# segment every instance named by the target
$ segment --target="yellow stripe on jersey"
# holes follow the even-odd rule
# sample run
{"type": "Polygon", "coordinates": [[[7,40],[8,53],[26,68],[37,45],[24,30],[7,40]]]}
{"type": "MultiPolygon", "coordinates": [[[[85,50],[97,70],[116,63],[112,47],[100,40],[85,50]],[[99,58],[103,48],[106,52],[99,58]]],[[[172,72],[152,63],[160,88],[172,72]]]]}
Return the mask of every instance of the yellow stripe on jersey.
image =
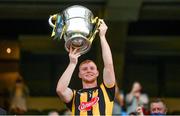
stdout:
{"type": "MultiPolygon", "coordinates": [[[[88,95],[88,93],[86,92],[84,92],[82,93],[81,94],[80,100],[82,104],[82,102],[87,102],[88,97],[87,99],[88,95]]],[[[87,111],[80,111],[80,115],[83,116],[83,115],[87,115],[87,111]]],[[[78,108],[78,110],[79,110],[79,109],[78,108]]]]}
{"type": "MultiPolygon", "coordinates": [[[[94,115],[100,115],[99,106],[99,102],[98,102],[93,106],[92,113],[94,115]]],[[[99,96],[98,95],[98,89],[94,91],[93,92],[92,98],[99,96]]]]}
{"type": "Polygon", "coordinates": [[[105,114],[108,115],[112,115],[112,113],[113,101],[110,101],[110,100],[107,93],[105,88],[103,84],[101,84],[100,87],[102,89],[104,97],[105,103],[105,110],[106,108],[105,112],[106,110],[105,114]]]}
{"type": "Polygon", "coordinates": [[[72,114],[75,114],[75,97],[74,96],[76,95],[76,91],[73,91],[73,96],[72,109],[72,114]]]}
{"type": "Polygon", "coordinates": [[[103,84],[102,83],[99,87],[87,89],[82,89],[77,91],[73,91],[73,98],[71,102],[67,103],[68,108],[72,109],[72,115],[80,115],[84,116],[91,115],[112,115],[113,102],[114,96],[115,87],[109,88],[108,88],[103,84]],[[90,111],[85,111],[88,109],[90,109],[90,111]],[[78,107],[82,108],[81,109],[80,111],[78,107]]]}

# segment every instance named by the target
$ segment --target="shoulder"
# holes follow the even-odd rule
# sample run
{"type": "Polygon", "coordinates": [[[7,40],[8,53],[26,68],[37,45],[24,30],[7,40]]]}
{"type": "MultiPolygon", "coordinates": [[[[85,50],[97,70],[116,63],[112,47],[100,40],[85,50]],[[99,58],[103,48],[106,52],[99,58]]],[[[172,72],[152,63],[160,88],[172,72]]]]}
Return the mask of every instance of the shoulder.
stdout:
{"type": "Polygon", "coordinates": [[[115,94],[115,85],[111,87],[104,86],[106,85],[103,83],[100,85],[100,87],[105,96],[108,96],[111,101],[114,100],[115,94]]]}

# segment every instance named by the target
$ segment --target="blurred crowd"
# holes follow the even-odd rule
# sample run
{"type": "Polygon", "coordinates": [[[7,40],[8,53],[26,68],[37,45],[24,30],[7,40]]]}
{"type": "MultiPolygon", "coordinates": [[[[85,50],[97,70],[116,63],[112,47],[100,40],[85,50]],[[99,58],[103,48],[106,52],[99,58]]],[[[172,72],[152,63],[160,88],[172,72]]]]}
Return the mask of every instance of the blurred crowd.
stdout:
{"type": "Polygon", "coordinates": [[[137,82],[134,82],[130,91],[125,96],[122,90],[118,89],[118,85],[116,88],[115,102],[114,104],[113,115],[129,115],[133,116],[138,115],[144,116],[142,115],[166,115],[167,111],[167,108],[165,104],[161,99],[157,98],[153,99],[153,101],[150,101],[147,93],[144,92],[141,83],[136,81],[137,82]]]}
{"type": "MultiPolygon", "coordinates": [[[[143,91],[143,88],[140,82],[133,82],[131,90],[127,93],[125,94],[122,89],[118,89],[120,88],[116,85],[114,105],[113,111],[113,115],[128,115],[132,116],[137,115],[143,116],[144,115],[166,115],[167,113],[167,109],[166,104],[162,100],[158,98],[151,101],[150,100],[148,96],[148,94],[143,91]]],[[[68,109],[64,109],[61,111],[53,110],[49,110],[45,112],[41,112],[35,111],[37,112],[32,112],[28,111],[27,106],[26,100],[29,95],[29,91],[22,78],[20,78],[16,80],[14,87],[11,92],[10,95],[10,99],[9,108],[7,109],[0,109],[0,113],[1,115],[6,114],[39,114],[46,114],[50,116],[66,115],[70,115],[71,113],[68,109]]]]}

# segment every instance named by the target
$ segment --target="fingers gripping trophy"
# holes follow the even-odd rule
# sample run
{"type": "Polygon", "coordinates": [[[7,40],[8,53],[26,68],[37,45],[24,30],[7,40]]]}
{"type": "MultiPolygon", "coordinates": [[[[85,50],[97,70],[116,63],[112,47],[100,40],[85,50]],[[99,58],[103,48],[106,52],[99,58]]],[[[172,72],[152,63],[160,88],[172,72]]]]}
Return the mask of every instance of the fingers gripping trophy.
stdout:
{"type": "Polygon", "coordinates": [[[64,38],[65,42],[65,48],[69,53],[70,49],[70,48],[77,49],[80,54],[84,54],[90,50],[91,46],[92,43],[95,37],[97,32],[98,32],[98,28],[100,24],[102,19],[100,19],[97,17],[94,18],[94,16],[92,12],[90,10],[83,6],[78,5],[74,5],[67,8],[61,13],[55,14],[49,17],[49,24],[53,29],[51,37],[52,37],[55,39],[60,39],[64,38]]]}

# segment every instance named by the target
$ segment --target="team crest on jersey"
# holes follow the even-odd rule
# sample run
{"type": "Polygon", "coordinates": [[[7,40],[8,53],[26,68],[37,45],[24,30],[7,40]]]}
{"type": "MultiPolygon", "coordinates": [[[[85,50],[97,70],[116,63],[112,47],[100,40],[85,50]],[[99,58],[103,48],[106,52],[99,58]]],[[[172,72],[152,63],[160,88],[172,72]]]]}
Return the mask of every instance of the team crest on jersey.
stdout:
{"type": "Polygon", "coordinates": [[[99,101],[99,97],[95,97],[90,100],[92,101],[87,102],[83,102],[79,105],[78,109],[81,111],[87,111],[91,110],[93,105],[94,105],[99,101]]]}

